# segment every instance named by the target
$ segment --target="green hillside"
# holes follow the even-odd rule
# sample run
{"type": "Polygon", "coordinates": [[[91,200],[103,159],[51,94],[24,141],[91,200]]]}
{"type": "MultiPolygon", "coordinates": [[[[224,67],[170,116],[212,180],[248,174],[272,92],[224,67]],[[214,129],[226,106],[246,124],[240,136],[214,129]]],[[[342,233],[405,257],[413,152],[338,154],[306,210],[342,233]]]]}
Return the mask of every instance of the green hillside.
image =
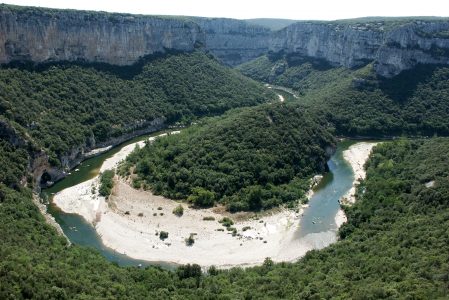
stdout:
{"type": "Polygon", "coordinates": [[[305,111],[296,107],[282,104],[270,104],[231,112],[217,118],[211,119],[185,130],[180,134],[159,140],[130,155],[122,168],[121,175],[129,175],[129,168],[135,166],[138,177],[134,182],[138,187],[142,182],[144,186],[152,189],[156,193],[174,199],[195,199],[199,191],[203,193],[211,193],[211,198],[206,205],[200,203],[199,206],[211,206],[216,202],[226,205],[230,211],[267,209],[285,203],[290,203],[303,197],[309,186],[309,180],[313,175],[323,173],[330,154],[330,150],[334,145],[334,140],[326,123],[323,119],[312,117],[305,111]]]}
{"type": "Polygon", "coordinates": [[[268,259],[263,266],[244,270],[237,268],[226,271],[211,270],[209,275],[202,273],[198,266],[184,266],[175,272],[159,270],[153,267],[145,269],[119,267],[107,261],[93,250],[77,246],[68,247],[65,239],[57,235],[54,229],[47,224],[31,200],[31,191],[20,186],[9,174],[23,174],[27,154],[5,142],[1,142],[0,161],[8,163],[0,171],[0,178],[11,178],[8,185],[0,183],[0,283],[0,299],[142,299],[146,297],[156,299],[280,299],[330,299],[382,299],[401,298],[424,299],[443,299],[448,296],[449,262],[447,258],[449,241],[447,232],[449,216],[449,174],[448,139],[436,138],[425,141],[399,141],[378,146],[368,165],[368,177],[359,190],[358,200],[354,206],[346,209],[350,221],[339,230],[343,240],[323,250],[310,252],[297,263],[272,264],[268,259]],[[433,180],[435,185],[429,189],[424,185],[433,180]]]}
{"type": "Polygon", "coordinates": [[[244,74],[258,80],[292,88],[301,94],[297,104],[308,106],[318,114],[324,116],[335,125],[337,134],[351,136],[432,135],[449,135],[449,68],[442,66],[419,66],[411,70],[405,71],[393,78],[388,79],[377,76],[370,65],[354,70],[342,68],[334,68],[321,61],[311,60],[293,56],[269,57],[265,56],[243,65],[239,66],[239,70],[244,74]]]}
{"type": "Polygon", "coordinates": [[[106,141],[146,126],[151,121],[157,118],[165,119],[166,124],[183,123],[189,122],[198,117],[220,114],[231,108],[258,104],[273,98],[262,86],[221,65],[215,60],[200,52],[180,54],[172,54],[149,58],[131,67],[116,67],[105,65],[79,65],[69,64],[41,65],[36,67],[18,66],[0,67],[0,114],[17,128],[21,128],[28,133],[35,142],[49,153],[52,164],[59,165],[59,159],[73,148],[85,143],[89,145],[93,139],[97,142],[106,141]]]}

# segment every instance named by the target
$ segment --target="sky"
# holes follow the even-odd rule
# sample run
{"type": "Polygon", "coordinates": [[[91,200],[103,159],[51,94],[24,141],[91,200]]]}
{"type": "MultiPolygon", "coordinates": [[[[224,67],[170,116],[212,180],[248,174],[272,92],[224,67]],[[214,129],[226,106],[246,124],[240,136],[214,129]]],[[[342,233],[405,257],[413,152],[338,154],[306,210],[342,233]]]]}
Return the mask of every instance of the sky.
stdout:
{"type": "Polygon", "coordinates": [[[279,18],[301,20],[330,20],[372,16],[449,16],[449,0],[443,0],[338,0],[273,0],[269,1],[264,0],[150,0],[40,0],[0,0],[0,2],[17,5],[62,8],[143,14],[199,16],[210,17],[224,17],[241,19],[256,18],[279,18]]]}

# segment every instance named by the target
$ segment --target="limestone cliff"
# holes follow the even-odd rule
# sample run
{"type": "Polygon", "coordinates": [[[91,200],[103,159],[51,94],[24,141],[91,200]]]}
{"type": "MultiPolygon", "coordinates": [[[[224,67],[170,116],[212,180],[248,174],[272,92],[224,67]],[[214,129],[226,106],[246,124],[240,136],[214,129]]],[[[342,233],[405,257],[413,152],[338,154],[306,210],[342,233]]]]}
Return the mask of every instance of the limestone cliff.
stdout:
{"type": "Polygon", "coordinates": [[[201,48],[211,52],[227,65],[235,65],[252,59],[265,53],[268,48],[268,38],[270,30],[263,27],[236,20],[182,17],[168,17],[148,16],[81,11],[45,9],[0,5],[0,64],[16,61],[48,62],[55,61],[74,61],[101,62],[116,65],[130,65],[136,62],[141,57],[166,50],[191,51],[197,48],[201,48]]]}
{"type": "Polygon", "coordinates": [[[418,64],[449,64],[449,21],[445,19],[384,19],[363,21],[305,22],[294,23],[279,31],[271,31],[267,28],[244,21],[220,18],[166,17],[33,8],[4,5],[0,5],[0,64],[16,61],[46,62],[53,61],[75,61],[102,62],[117,65],[129,65],[135,63],[141,57],[166,50],[189,51],[200,48],[213,54],[224,63],[233,66],[253,59],[270,51],[292,53],[325,60],[332,64],[351,68],[374,62],[377,73],[387,77],[395,75],[418,64]]]}
{"type": "Polygon", "coordinates": [[[375,68],[378,74],[386,77],[390,77],[398,74],[403,70],[410,69],[419,64],[449,64],[449,21],[441,22],[432,22],[416,21],[396,28],[385,34],[383,43],[377,52],[376,59],[375,68]]]}
{"type": "Polygon", "coordinates": [[[268,50],[268,46],[270,31],[268,28],[250,24],[244,21],[229,19],[218,18],[214,19],[206,18],[195,18],[194,20],[205,34],[205,48],[215,55],[218,59],[227,64],[233,66],[246,62],[265,54],[268,50]]]}
{"type": "Polygon", "coordinates": [[[140,57],[169,49],[185,51],[193,50],[196,44],[204,43],[204,36],[196,23],[168,18],[135,16],[123,14],[112,14],[80,11],[52,10],[33,8],[24,8],[5,6],[0,6],[0,63],[6,63],[17,60],[38,62],[59,61],[77,61],[102,62],[117,65],[130,65],[137,61],[140,57]]]}
{"type": "Polygon", "coordinates": [[[301,22],[293,24],[271,35],[270,42],[270,51],[277,52],[293,53],[308,57],[323,59],[332,64],[349,68],[358,67],[370,62],[374,62],[376,72],[380,75],[387,77],[394,76],[404,70],[412,68],[418,64],[449,64],[449,21],[441,20],[427,21],[409,20],[399,24],[389,24],[389,22],[350,23],[344,22],[301,22]]]}

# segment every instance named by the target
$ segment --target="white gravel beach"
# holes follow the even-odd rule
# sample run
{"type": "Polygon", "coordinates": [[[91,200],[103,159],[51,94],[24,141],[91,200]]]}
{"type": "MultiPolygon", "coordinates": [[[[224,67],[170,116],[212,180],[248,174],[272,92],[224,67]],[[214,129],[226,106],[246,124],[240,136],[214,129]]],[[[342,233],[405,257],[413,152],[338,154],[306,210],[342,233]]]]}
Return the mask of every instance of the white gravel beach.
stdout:
{"type": "MultiPolygon", "coordinates": [[[[99,176],[59,192],[53,197],[53,203],[65,212],[78,214],[94,225],[105,245],[133,258],[151,261],[163,261],[181,264],[196,263],[205,266],[213,265],[223,268],[235,266],[249,266],[261,264],[267,256],[276,261],[293,261],[303,256],[307,251],[317,248],[316,240],[299,242],[295,237],[295,233],[298,229],[300,217],[304,208],[300,207],[296,211],[281,209],[263,215],[239,220],[238,216],[228,215],[235,220],[234,226],[237,230],[236,237],[217,221],[224,217],[223,209],[193,209],[183,203],[184,213],[180,218],[171,213],[179,203],[153,194],[149,191],[135,190],[122,180],[117,178],[112,194],[108,200],[98,194],[99,176]],[[195,240],[193,246],[187,246],[184,240],[192,234],[195,240]],[[169,236],[163,242],[158,235],[162,231],[168,232],[169,236]],[[214,217],[213,221],[205,221],[203,217],[214,217]]],[[[134,150],[136,145],[143,146],[145,142],[139,142],[124,147],[117,153],[103,163],[100,172],[117,167],[118,163],[134,150]]]]}
{"type": "MultiPolygon", "coordinates": [[[[136,190],[122,179],[116,178],[112,194],[108,200],[98,195],[99,176],[59,192],[53,197],[53,202],[65,212],[79,214],[94,225],[105,245],[132,258],[156,262],[161,261],[180,264],[197,263],[204,267],[213,265],[222,268],[259,265],[269,256],[275,262],[294,261],[305,255],[307,251],[321,248],[336,240],[335,233],[330,232],[308,235],[304,238],[298,239],[296,235],[303,211],[307,205],[300,206],[297,211],[278,209],[268,213],[242,218],[237,215],[228,215],[222,208],[195,209],[182,202],[184,213],[180,218],[171,212],[181,203],[154,195],[150,191],[136,190]],[[234,219],[237,232],[235,236],[218,222],[226,215],[234,219]],[[191,234],[194,238],[194,244],[188,247],[185,241],[191,234]],[[168,238],[161,240],[158,234],[162,231],[168,232],[168,238]],[[206,216],[214,220],[203,220],[206,216]]],[[[357,178],[364,178],[363,165],[375,143],[358,143],[345,150],[344,155],[354,169],[357,178]]],[[[120,161],[133,151],[136,145],[143,146],[145,142],[138,142],[124,147],[117,153],[103,163],[100,171],[115,168],[120,161]]],[[[346,220],[342,211],[335,216],[339,226],[346,220]]]]}

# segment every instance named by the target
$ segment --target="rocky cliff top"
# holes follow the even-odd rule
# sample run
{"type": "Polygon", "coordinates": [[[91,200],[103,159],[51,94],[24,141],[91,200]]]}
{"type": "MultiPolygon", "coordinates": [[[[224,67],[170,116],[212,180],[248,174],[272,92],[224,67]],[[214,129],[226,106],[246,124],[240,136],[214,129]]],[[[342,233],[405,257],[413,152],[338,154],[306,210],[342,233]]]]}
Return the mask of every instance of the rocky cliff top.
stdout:
{"type": "Polygon", "coordinates": [[[211,52],[224,63],[233,66],[249,61],[270,51],[275,52],[293,53],[308,57],[322,59],[334,65],[351,68],[360,66],[373,62],[378,74],[388,77],[395,75],[418,64],[449,64],[449,20],[444,18],[364,18],[329,22],[319,21],[303,21],[292,24],[278,31],[271,31],[268,27],[252,24],[246,21],[220,18],[150,16],[113,13],[66,10],[0,5],[0,65],[16,61],[48,62],[55,61],[75,61],[102,62],[117,65],[131,65],[144,56],[168,50],[189,51],[200,49],[211,52]]]}

